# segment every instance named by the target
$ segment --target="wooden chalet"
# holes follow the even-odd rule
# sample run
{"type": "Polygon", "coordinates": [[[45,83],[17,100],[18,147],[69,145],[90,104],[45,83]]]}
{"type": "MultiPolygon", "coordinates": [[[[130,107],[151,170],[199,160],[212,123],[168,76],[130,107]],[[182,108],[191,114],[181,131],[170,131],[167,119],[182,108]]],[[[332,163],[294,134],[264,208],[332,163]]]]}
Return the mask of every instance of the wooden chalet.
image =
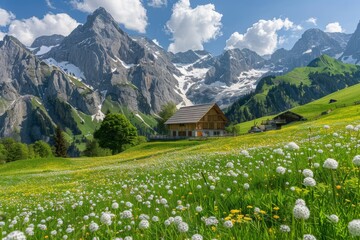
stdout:
{"type": "Polygon", "coordinates": [[[217,104],[204,104],[202,105],[197,105],[185,107],[180,108],[172,117],[165,122],[169,130],[169,135],[172,137],[192,137],[223,136],[225,133],[225,126],[227,119],[217,104]]]}
{"type": "Polygon", "coordinates": [[[277,130],[281,129],[282,126],[295,121],[300,121],[307,120],[302,116],[300,115],[290,111],[286,111],[278,115],[272,119],[268,119],[261,122],[261,125],[257,126],[257,125],[252,126],[250,130],[247,132],[252,133],[273,130],[277,130]]]}
{"type": "Polygon", "coordinates": [[[307,120],[302,116],[300,115],[290,111],[286,111],[278,115],[273,119],[276,121],[281,121],[285,123],[283,124],[287,124],[296,121],[300,121],[307,120]]]}

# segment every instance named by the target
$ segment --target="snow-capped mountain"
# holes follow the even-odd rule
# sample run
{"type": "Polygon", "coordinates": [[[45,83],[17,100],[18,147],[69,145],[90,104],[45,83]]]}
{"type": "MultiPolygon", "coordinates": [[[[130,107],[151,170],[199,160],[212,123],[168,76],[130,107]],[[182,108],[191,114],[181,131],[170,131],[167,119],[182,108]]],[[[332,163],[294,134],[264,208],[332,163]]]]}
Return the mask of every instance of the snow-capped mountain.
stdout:
{"type": "Polygon", "coordinates": [[[34,53],[37,55],[42,55],[48,52],[54,47],[59,45],[65,37],[61,35],[55,34],[54,35],[46,36],[41,36],[35,39],[29,49],[34,53]]]}
{"type": "Polygon", "coordinates": [[[342,61],[348,63],[356,64],[360,65],[360,23],[359,21],[356,31],[352,35],[349,41],[343,54],[340,59],[342,61]]]}
{"type": "Polygon", "coordinates": [[[175,54],[168,52],[147,37],[130,36],[124,32],[105,9],[99,8],[93,14],[89,15],[85,24],[78,26],[67,38],[59,35],[39,37],[28,49],[13,37],[5,37],[0,44],[0,95],[3,101],[0,105],[0,136],[12,136],[17,133],[23,141],[30,142],[44,138],[51,134],[56,123],[68,128],[75,134],[87,134],[77,124],[89,121],[100,121],[104,116],[104,112],[111,104],[133,111],[135,117],[142,119],[139,113],[152,114],[158,113],[163,105],[171,101],[180,106],[213,102],[217,102],[221,107],[228,107],[240,97],[254,90],[262,77],[270,75],[278,75],[288,72],[297,67],[304,66],[323,53],[347,62],[360,63],[360,26],[351,37],[345,34],[329,34],[317,29],[308,29],[290,50],[279,49],[270,56],[260,56],[249,49],[233,49],[225,51],[220,56],[213,56],[206,51],[189,51],[175,54]],[[34,123],[42,118],[42,126],[35,126],[34,123]],[[108,106],[104,111],[104,103],[108,106]]]}

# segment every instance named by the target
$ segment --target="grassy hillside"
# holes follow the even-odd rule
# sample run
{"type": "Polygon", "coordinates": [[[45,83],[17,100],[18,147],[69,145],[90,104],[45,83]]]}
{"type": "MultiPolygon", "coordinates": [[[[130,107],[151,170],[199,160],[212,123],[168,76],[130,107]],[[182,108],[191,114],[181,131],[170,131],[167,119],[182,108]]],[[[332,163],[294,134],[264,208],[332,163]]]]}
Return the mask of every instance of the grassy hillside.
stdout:
{"type": "Polygon", "coordinates": [[[324,55],[312,61],[307,67],[298,68],[282,76],[269,76],[262,79],[258,84],[255,92],[238,100],[228,109],[226,114],[229,120],[233,122],[242,122],[264,116],[278,113],[294,107],[308,103],[349,86],[360,83],[360,67],[355,65],[346,64],[324,55]]]}
{"type": "MultiPolygon", "coordinates": [[[[359,132],[347,125],[360,126],[360,105],[353,105],[334,109],[331,113],[322,116],[309,110],[312,106],[321,111],[328,105],[325,98],[302,107],[303,114],[309,117],[308,121],[289,125],[278,131],[199,141],[151,142],[134,147],[116,156],[99,158],[61,159],[36,159],[13,162],[0,166],[0,219],[0,235],[1,239],[14,230],[26,232],[28,239],[83,239],[110,239],[130,237],[134,239],[201,239],[199,235],[206,239],[303,239],[306,234],[312,234],[318,239],[350,239],[353,233],[348,230],[349,223],[360,216],[360,189],[358,184],[360,169],[351,162],[358,154],[359,132]],[[327,169],[325,163],[328,158],[335,159],[340,166],[335,170],[327,169]],[[297,204],[302,198],[307,208],[297,204]]],[[[331,96],[341,103],[351,103],[359,86],[354,86],[331,96]]]]}
{"type": "MultiPolygon", "coordinates": [[[[309,120],[314,120],[317,118],[321,117],[321,114],[330,110],[329,115],[332,116],[332,115],[337,116],[339,111],[338,108],[348,107],[354,105],[355,102],[360,101],[360,84],[356,84],[356,85],[348,87],[328,95],[320,99],[314,101],[310,103],[290,109],[290,110],[303,116],[309,120]],[[330,99],[334,99],[338,102],[329,103],[330,99]]],[[[246,133],[255,123],[260,124],[264,120],[271,119],[277,115],[268,115],[270,116],[265,116],[257,119],[245,122],[239,124],[241,133],[246,133]]]]}

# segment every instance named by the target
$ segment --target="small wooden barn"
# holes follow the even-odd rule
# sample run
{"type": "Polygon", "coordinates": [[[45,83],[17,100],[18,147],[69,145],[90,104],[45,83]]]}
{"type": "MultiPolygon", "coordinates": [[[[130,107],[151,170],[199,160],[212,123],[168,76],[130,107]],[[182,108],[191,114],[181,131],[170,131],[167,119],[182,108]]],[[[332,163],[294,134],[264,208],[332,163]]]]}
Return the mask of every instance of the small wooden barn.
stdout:
{"type": "Polygon", "coordinates": [[[215,136],[223,136],[225,133],[225,126],[227,119],[222,111],[217,104],[204,104],[202,105],[198,105],[183,107],[178,110],[172,117],[165,122],[169,130],[169,135],[172,137],[192,137],[215,136]]]}
{"type": "Polygon", "coordinates": [[[307,120],[302,116],[300,115],[290,111],[286,111],[278,115],[272,119],[268,119],[263,121],[262,122],[259,126],[255,125],[251,127],[251,129],[247,132],[251,133],[255,133],[265,131],[273,130],[277,130],[281,129],[282,126],[295,121],[300,121],[307,120]]]}
{"type": "Polygon", "coordinates": [[[275,117],[274,118],[275,121],[281,121],[285,123],[283,124],[287,124],[296,121],[300,121],[307,120],[302,116],[300,115],[290,111],[287,111],[280,114],[275,117]]]}

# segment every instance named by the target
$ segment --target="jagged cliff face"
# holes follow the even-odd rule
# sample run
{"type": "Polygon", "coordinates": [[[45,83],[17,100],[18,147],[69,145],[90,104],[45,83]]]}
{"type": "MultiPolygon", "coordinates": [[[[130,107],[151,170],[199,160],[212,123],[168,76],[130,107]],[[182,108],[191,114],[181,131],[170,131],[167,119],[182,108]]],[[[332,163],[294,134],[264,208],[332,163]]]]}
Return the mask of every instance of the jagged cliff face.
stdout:
{"type": "Polygon", "coordinates": [[[343,55],[342,54],[341,60],[344,62],[360,65],[360,22],[359,22],[355,31],[352,35],[348,43],[343,55]]]}
{"type": "Polygon", "coordinates": [[[135,41],[119,28],[117,23],[114,20],[103,8],[99,8],[93,14],[89,16],[85,24],[76,28],[69,36],[65,38],[59,46],[54,48],[48,53],[43,56],[43,59],[55,59],[57,63],[62,62],[66,62],[72,64],[78,68],[82,74],[83,81],[94,88],[101,91],[106,90],[108,95],[112,96],[113,100],[117,101],[121,104],[128,107],[132,110],[137,110],[148,113],[158,112],[163,104],[169,101],[180,102],[182,98],[173,90],[177,87],[177,82],[173,75],[176,70],[163,50],[159,49],[155,52],[156,46],[151,46],[150,42],[139,39],[135,41]]]}
{"type": "Polygon", "coordinates": [[[6,36],[0,44],[0,100],[1,104],[0,111],[0,137],[16,137],[25,142],[31,142],[42,139],[47,141],[53,130],[56,123],[65,126],[63,116],[54,117],[55,112],[53,101],[61,101],[61,103],[77,109],[86,114],[95,114],[100,103],[101,99],[99,93],[78,84],[77,87],[72,79],[56,68],[49,66],[35,56],[23,45],[15,38],[6,36]]]}

